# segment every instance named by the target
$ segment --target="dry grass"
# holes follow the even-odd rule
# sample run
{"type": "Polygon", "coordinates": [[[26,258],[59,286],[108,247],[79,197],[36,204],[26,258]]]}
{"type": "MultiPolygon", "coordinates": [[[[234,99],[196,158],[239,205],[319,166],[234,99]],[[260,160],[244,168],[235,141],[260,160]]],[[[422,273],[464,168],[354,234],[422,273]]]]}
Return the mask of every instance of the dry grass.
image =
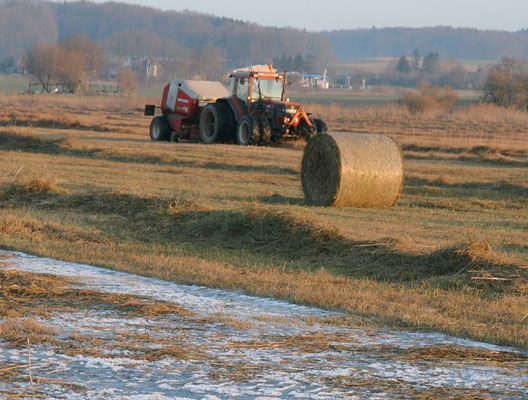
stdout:
{"type": "Polygon", "coordinates": [[[1,188],[2,198],[5,199],[22,199],[28,196],[43,196],[62,193],[65,191],[59,187],[53,179],[48,177],[30,176],[19,180],[15,180],[14,182],[8,184],[1,188]]]}
{"type": "Polygon", "coordinates": [[[504,344],[528,347],[527,310],[528,223],[526,170],[528,159],[526,114],[476,105],[447,114],[413,116],[402,106],[351,109],[333,105],[315,110],[329,121],[331,129],[389,134],[404,146],[406,179],[402,197],[397,207],[381,211],[308,207],[304,204],[298,176],[302,147],[284,145],[278,148],[243,148],[238,146],[154,143],[148,141],[148,120],[139,113],[139,101],[97,105],[97,99],[56,97],[46,105],[37,97],[2,99],[8,106],[45,108],[81,114],[83,127],[72,129],[10,126],[1,131],[0,160],[6,167],[0,174],[0,239],[5,247],[72,261],[84,262],[180,282],[226,288],[349,312],[352,319],[336,323],[384,324],[441,331],[504,344]],[[27,185],[32,176],[53,177],[51,183],[27,185]],[[89,128],[103,124],[108,131],[89,128]]]}
{"type": "Polygon", "coordinates": [[[528,124],[528,114],[516,108],[506,108],[487,103],[475,103],[448,111],[444,110],[434,110],[417,114],[410,111],[407,107],[397,104],[391,104],[385,105],[360,107],[356,108],[343,106],[335,103],[329,105],[311,104],[307,105],[307,109],[316,113],[329,121],[333,121],[341,119],[348,119],[350,122],[367,120],[387,120],[391,121],[404,119],[417,121],[427,121],[432,122],[440,120],[456,122],[469,122],[481,124],[513,124],[521,126],[528,124]]]}
{"type": "Polygon", "coordinates": [[[515,151],[528,151],[528,113],[516,109],[502,108],[494,105],[483,103],[475,103],[449,112],[434,110],[414,114],[402,105],[392,104],[383,106],[351,108],[333,104],[326,106],[314,104],[308,105],[309,109],[329,122],[332,129],[365,133],[379,133],[388,135],[396,139],[400,144],[422,146],[449,148],[455,147],[470,149],[477,146],[485,146],[515,151]]]}
{"type": "Polygon", "coordinates": [[[16,346],[24,346],[28,337],[31,343],[45,343],[58,344],[56,337],[60,332],[47,326],[36,317],[45,318],[56,312],[70,312],[79,309],[93,308],[99,306],[110,308],[122,313],[153,316],[170,314],[185,317],[192,315],[186,310],[177,304],[148,299],[136,296],[121,294],[114,294],[85,289],[72,288],[72,285],[78,286],[82,284],[66,278],[43,274],[34,274],[7,269],[0,269],[0,316],[2,320],[0,324],[0,338],[16,346]]]}

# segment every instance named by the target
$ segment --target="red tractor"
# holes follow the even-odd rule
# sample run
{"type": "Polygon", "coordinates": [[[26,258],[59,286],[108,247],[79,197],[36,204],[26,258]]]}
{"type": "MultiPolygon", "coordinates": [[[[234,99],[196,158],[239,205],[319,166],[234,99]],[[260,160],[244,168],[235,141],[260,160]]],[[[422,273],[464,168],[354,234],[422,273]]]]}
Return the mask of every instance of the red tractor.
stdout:
{"type": "MultiPolygon", "coordinates": [[[[287,138],[295,138],[302,137],[308,140],[316,134],[327,130],[326,124],[321,119],[312,119],[301,104],[290,102],[285,95],[286,84],[285,73],[244,71],[230,74],[231,82],[229,93],[221,83],[205,81],[173,80],[164,89],[160,107],[163,114],[152,119],[150,127],[151,140],[168,140],[189,139],[194,133],[199,135],[202,142],[208,144],[216,142],[236,142],[241,145],[265,145],[287,138]]],[[[154,115],[156,106],[152,105],[145,105],[145,115],[154,115]]]]}

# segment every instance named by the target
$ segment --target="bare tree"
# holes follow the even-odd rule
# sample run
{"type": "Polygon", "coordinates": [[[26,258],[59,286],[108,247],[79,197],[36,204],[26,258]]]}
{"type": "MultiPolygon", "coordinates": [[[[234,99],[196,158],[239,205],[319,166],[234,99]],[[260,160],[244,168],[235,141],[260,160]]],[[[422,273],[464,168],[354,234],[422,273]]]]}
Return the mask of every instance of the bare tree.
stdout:
{"type": "Polygon", "coordinates": [[[65,39],[60,45],[54,44],[38,44],[26,52],[23,59],[25,67],[29,73],[37,78],[46,92],[50,92],[50,85],[53,81],[63,83],[67,85],[74,91],[78,91],[84,84],[90,75],[96,76],[102,69],[105,63],[105,59],[103,55],[101,46],[84,36],[76,36],[65,39]]]}
{"type": "Polygon", "coordinates": [[[212,79],[210,80],[221,79],[222,69],[225,59],[222,53],[222,50],[216,47],[209,45],[203,47],[192,52],[191,57],[191,70],[192,78],[212,79]]]}
{"type": "Polygon", "coordinates": [[[62,83],[66,84],[75,92],[82,90],[86,81],[87,81],[88,75],[86,71],[87,65],[87,57],[78,51],[74,50],[68,50],[62,47],[60,47],[59,57],[60,56],[59,62],[57,67],[58,71],[58,77],[62,83]]]}
{"type": "Polygon", "coordinates": [[[60,72],[59,68],[61,56],[63,52],[61,47],[55,44],[37,44],[32,48],[25,52],[23,59],[24,65],[28,73],[36,77],[42,85],[44,91],[50,93],[50,83],[59,77],[60,72]]]}
{"type": "Polygon", "coordinates": [[[73,35],[75,36],[70,36],[61,42],[61,44],[67,51],[74,51],[85,57],[85,69],[88,74],[92,76],[98,76],[106,65],[106,57],[104,56],[102,47],[100,43],[92,41],[86,35],[73,35]]]}

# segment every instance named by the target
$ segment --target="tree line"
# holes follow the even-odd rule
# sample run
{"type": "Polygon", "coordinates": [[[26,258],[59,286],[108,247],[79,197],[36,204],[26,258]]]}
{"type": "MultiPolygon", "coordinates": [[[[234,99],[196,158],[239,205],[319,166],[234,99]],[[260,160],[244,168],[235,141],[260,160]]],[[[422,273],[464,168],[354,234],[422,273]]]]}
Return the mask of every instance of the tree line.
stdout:
{"type": "Polygon", "coordinates": [[[528,30],[508,32],[446,27],[414,28],[397,28],[341,30],[320,33],[288,28],[263,27],[252,23],[190,12],[162,11],[153,8],[113,2],[95,4],[88,1],[70,2],[54,2],[42,0],[0,0],[0,64],[11,57],[18,61],[23,51],[40,42],[57,43],[72,35],[84,35],[100,43],[106,53],[122,56],[149,56],[183,61],[199,49],[211,46],[219,50],[226,66],[231,67],[261,63],[270,63],[274,58],[285,61],[282,57],[291,54],[314,58],[313,70],[317,70],[334,60],[350,60],[372,57],[398,57],[402,54],[411,54],[414,49],[434,49],[445,58],[489,60],[499,60],[503,57],[528,58],[528,30]]]}
{"type": "Polygon", "coordinates": [[[112,2],[97,4],[86,1],[60,3],[36,0],[0,1],[0,63],[13,59],[19,61],[26,50],[40,43],[59,44],[70,36],[83,35],[100,44],[104,53],[113,55],[119,59],[150,57],[156,58],[163,67],[164,79],[175,74],[187,77],[194,75],[213,79],[217,77],[221,70],[253,64],[271,63],[273,59],[289,53],[293,50],[304,58],[309,56],[314,69],[335,58],[330,42],[323,35],[298,29],[264,27],[251,23],[190,12],[163,11],[148,7],[112,2]],[[203,62],[194,62],[198,58],[203,62]]]}
{"type": "Polygon", "coordinates": [[[485,60],[499,60],[505,57],[528,58],[528,30],[513,32],[486,30],[481,30],[470,28],[455,28],[443,26],[416,28],[378,28],[330,31],[323,33],[330,41],[338,59],[342,61],[353,60],[363,58],[386,57],[398,57],[402,54],[412,54],[414,49],[434,49],[447,58],[485,60]]]}

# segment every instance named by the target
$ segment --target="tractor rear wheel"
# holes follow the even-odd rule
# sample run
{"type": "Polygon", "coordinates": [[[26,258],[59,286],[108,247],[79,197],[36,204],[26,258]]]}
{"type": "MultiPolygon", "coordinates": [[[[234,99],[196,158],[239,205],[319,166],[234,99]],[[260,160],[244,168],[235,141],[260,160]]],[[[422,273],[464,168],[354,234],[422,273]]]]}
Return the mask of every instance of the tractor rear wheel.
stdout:
{"type": "Polygon", "coordinates": [[[208,144],[214,143],[215,141],[222,140],[228,140],[233,137],[234,129],[233,116],[231,115],[231,111],[227,105],[222,103],[210,103],[203,109],[200,119],[200,136],[203,143],[208,144]]]}
{"type": "Polygon", "coordinates": [[[258,130],[258,124],[255,124],[254,118],[248,115],[241,118],[238,125],[236,137],[238,144],[246,146],[258,144],[260,134],[258,130]]]}
{"type": "Polygon", "coordinates": [[[170,127],[167,119],[163,114],[162,116],[158,116],[152,119],[150,126],[150,136],[152,141],[156,141],[169,140],[170,138],[170,127]]]}
{"type": "Polygon", "coordinates": [[[256,127],[258,131],[258,144],[264,146],[269,145],[271,141],[272,135],[271,125],[267,119],[263,116],[257,116],[255,121],[257,126],[256,127]]]}

